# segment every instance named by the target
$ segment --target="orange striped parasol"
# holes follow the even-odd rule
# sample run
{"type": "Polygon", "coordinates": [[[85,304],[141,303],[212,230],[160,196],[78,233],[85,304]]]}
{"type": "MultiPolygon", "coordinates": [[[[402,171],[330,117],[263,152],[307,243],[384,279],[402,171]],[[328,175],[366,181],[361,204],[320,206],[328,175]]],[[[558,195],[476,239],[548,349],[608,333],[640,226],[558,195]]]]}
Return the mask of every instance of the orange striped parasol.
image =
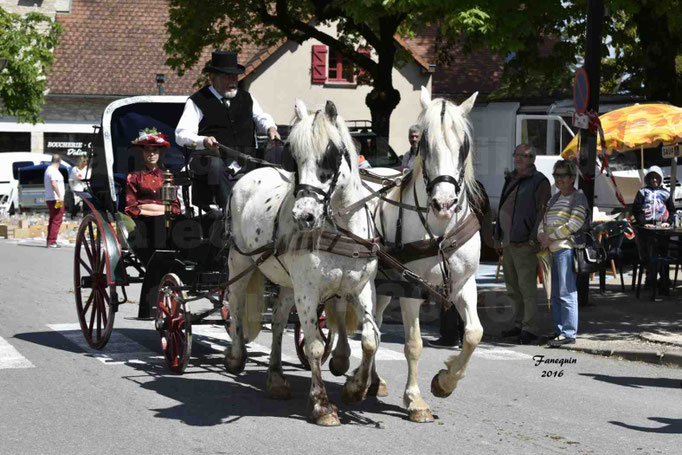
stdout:
{"type": "MultiPolygon", "coordinates": [[[[604,133],[607,151],[607,155],[611,155],[614,151],[623,152],[636,149],[656,147],[660,144],[669,145],[682,142],[682,108],[670,105],[658,104],[643,104],[630,106],[609,112],[599,116],[604,133]]],[[[575,159],[578,142],[577,134],[561,153],[563,159],[575,159]]],[[[597,152],[601,153],[601,144],[597,140],[597,152]]]]}

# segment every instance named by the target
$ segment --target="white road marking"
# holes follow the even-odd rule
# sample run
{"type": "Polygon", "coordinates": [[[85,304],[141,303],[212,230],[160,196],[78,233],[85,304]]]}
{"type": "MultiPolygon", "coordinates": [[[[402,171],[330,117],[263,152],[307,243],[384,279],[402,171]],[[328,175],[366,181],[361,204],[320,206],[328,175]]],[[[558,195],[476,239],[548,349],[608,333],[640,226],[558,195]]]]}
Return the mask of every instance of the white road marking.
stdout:
{"type": "MultiPolygon", "coordinates": [[[[207,344],[213,349],[222,353],[225,349],[226,345],[229,340],[229,337],[224,327],[217,325],[197,325],[192,327],[193,333],[199,335],[216,339],[223,343],[213,343],[209,340],[202,340],[203,344],[207,344]]],[[[253,341],[247,344],[247,352],[256,352],[265,354],[269,356],[271,351],[270,347],[267,347],[253,341]]],[[[282,352],[281,359],[284,362],[298,365],[300,362],[297,357],[291,356],[282,352]]],[[[284,333],[286,334],[288,339],[290,335],[288,331],[284,333]]],[[[283,339],[283,345],[285,342],[283,339]]],[[[293,347],[293,341],[291,343],[293,347]]]]}
{"type": "Polygon", "coordinates": [[[479,345],[474,352],[472,356],[483,358],[489,360],[526,360],[532,358],[532,356],[527,354],[495,346],[479,345]]]}
{"type": "Polygon", "coordinates": [[[4,338],[0,337],[0,369],[9,369],[32,368],[35,366],[27,359],[15,348],[8,342],[4,338]]]}
{"type": "Polygon", "coordinates": [[[155,363],[162,361],[163,357],[160,354],[160,345],[159,352],[151,351],[135,341],[115,330],[114,329],[109,340],[103,351],[99,351],[92,348],[88,345],[83,336],[79,324],[48,324],[48,327],[58,332],[74,344],[103,363],[109,365],[117,365],[134,362],[139,363],[150,363],[145,360],[149,359],[155,363]]]}

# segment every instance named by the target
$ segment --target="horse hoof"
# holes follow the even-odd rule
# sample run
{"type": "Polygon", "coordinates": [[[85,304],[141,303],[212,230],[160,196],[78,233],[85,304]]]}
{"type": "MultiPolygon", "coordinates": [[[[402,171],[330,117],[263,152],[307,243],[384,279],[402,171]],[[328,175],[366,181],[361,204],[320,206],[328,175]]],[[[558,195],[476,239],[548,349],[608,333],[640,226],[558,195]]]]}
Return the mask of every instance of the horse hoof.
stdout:
{"type": "Polygon", "coordinates": [[[370,385],[367,395],[375,397],[385,397],[389,395],[389,392],[386,384],[384,380],[380,379],[379,381],[370,385]]]}
{"type": "Polygon", "coordinates": [[[232,374],[237,375],[241,373],[245,369],[246,359],[246,355],[241,359],[237,359],[233,357],[225,355],[224,364],[227,371],[232,374]]]}
{"type": "Polygon", "coordinates": [[[351,391],[347,382],[342,389],[342,400],[345,404],[353,406],[358,405],[365,399],[367,393],[364,393],[360,390],[351,391]]]}
{"type": "Polygon", "coordinates": [[[329,368],[331,373],[335,376],[341,376],[345,374],[348,370],[350,366],[349,358],[344,357],[332,357],[329,363],[329,368]]]}
{"type": "Polygon", "coordinates": [[[331,413],[320,416],[315,419],[315,424],[321,426],[329,427],[341,425],[336,411],[331,413]]]}
{"type": "Polygon", "coordinates": [[[442,398],[446,398],[451,395],[452,391],[445,391],[440,384],[439,379],[439,374],[436,374],[433,378],[431,382],[431,392],[435,397],[442,398]]]}
{"type": "Polygon", "coordinates": [[[417,423],[426,423],[435,421],[433,415],[429,409],[417,409],[409,411],[409,421],[417,423]]]}

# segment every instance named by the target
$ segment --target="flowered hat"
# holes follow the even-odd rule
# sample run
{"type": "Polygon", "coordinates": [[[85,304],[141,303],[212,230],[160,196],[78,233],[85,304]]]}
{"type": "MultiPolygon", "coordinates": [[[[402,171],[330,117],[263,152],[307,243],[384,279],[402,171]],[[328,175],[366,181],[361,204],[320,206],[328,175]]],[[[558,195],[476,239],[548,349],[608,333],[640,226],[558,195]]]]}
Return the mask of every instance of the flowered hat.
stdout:
{"type": "Polygon", "coordinates": [[[144,146],[150,146],[167,148],[171,146],[167,139],[167,136],[157,131],[153,126],[152,128],[146,128],[139,132],[139,136],[131,142],[133,145],[144,146]]]}

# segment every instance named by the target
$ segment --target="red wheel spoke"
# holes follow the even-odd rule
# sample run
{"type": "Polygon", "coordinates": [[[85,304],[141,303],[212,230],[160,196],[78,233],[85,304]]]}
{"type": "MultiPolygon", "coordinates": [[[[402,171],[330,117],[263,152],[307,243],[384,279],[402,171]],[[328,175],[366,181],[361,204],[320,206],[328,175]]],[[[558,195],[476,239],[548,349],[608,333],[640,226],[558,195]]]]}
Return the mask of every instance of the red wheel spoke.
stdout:
{"type": "MultiPolygon", "coordinates": [[[[111,305],[111,301],[107,291],[108,288],[104,288],[101,293],[102,296],[108,305],[111,305]]],[[[104,302],[102,302],[103,311],[105,309],[104,306],[104,302]]]]}
{"type": "Polygon", "coordinates": [[[90,245],[84,235],[82,239],[82,244],[87,255],[91,265],[94,265],[94,258],[91,247],[91,243],[90,245]]]}
{"type": "Polygon", "coordinates": [[[104,304],[103,305],[103,300],[101,297],[102,295],[100,294],[99,304],[97,306],[97,340],[101,339],[102,319],[103,308],[104,304]]]}
{"type": "Polygon", "coordinates": [[[89,331],[89,338],[92,339],[92,336],[97,309],[99,297],[99,295],[96,291],[95,297],[95,301],[92,310],[90,318],[90,323],[88,327],[89,331]]]}

